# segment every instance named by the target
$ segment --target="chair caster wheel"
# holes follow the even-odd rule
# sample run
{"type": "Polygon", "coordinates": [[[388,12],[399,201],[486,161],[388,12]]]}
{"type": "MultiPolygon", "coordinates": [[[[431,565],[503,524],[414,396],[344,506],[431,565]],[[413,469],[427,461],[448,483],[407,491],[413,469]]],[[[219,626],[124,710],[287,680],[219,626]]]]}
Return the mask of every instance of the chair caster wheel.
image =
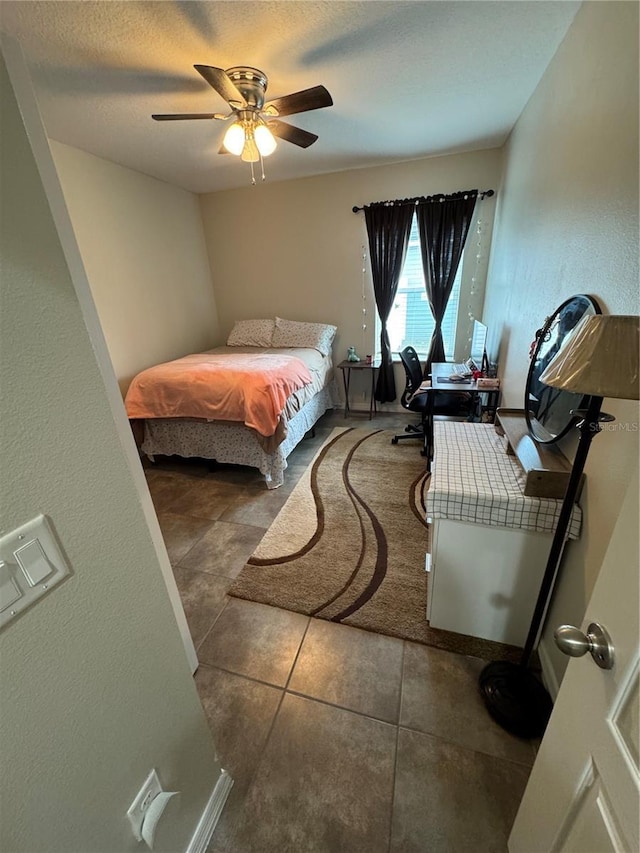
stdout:
{"type": "Polygon", "coordinates": [[[391,440],[391,442],[393,445],[397,445],[398,443],[398,439],[397,437],[393,437],[391,440]]]}

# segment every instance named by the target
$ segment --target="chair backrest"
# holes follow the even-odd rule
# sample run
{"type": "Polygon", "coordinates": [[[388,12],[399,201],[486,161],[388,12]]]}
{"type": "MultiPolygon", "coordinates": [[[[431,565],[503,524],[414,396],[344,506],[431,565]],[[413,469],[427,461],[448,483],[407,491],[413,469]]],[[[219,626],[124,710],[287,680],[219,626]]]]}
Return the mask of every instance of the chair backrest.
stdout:
{"type": "Polygon", "coordinates": [[[405,388],[401,397],[401,403],[405,408],[409,408],[409,399],[423,381],[423,376],[422,367],[418,355],[413,347],[407,346],[399,353],[406,375],[406,383],[405,388]]]}

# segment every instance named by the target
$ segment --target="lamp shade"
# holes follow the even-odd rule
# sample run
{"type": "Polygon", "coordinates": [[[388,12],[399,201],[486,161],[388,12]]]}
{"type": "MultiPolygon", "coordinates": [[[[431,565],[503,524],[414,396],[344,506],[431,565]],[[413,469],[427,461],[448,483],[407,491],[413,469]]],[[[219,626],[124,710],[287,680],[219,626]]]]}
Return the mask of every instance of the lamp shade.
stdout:
{"type": "Polygon", "coordinates": [[[584,316],[539,378],[541,382],[550,386],[585,395],[639,400],[640,320],[639,316],[605,315],[584,316]]]}
{"type": "Polygon", "coordinates": [[[223,145],[228,152],[237,155],[241,155],[245,144],[245,131],[241,123],[236,121],[228,128],[223,140],[223,145]]]}
{"type": "Polygon", "coordinates": [[[259,151],[262,156],[268,156],[275,151],[277,143],[270,129],[265,124],[258,124],[255,129],[254,134],[256,144],[259,151]]]}

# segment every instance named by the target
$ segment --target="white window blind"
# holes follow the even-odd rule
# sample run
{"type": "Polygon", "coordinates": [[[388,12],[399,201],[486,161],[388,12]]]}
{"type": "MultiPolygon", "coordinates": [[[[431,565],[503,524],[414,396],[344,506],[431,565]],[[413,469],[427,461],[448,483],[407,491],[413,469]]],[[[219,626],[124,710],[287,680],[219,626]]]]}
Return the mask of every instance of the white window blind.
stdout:
{"type": "MultiPolygon", "coordinates": [[[[387,325],[392,354],[396,354],[407,346],[413,346],[422,360],[427,356],[435,326],[435,322],[427,298],[424,280],[417,221],[414,215],[407,253],[393,306],[390,313],[387,325]]],[[[463,264],[461,260],[442,324],[442,330],[446,360],[453,361],[455,346],[455,338],[459,304],[462,268],[463,264]]],[[[376,340],[379,341],[380,321],[376,314],[376,340]]]]}

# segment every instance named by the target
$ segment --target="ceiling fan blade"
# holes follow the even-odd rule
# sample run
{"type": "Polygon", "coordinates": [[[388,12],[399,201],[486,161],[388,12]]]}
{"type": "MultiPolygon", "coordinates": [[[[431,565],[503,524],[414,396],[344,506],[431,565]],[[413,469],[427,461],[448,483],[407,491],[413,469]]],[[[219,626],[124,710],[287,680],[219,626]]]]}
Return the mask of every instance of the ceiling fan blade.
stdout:
{"type": "Polygon", "coordinates": [[[242,109],[246,106],[246,102],[243,96],[231,80],[223,69],[204,65],[194,65],[194,67],[203,77],[215,91],[219,94],[230,104],[235,108],[242,109]]]}
{"type": "Polygon", "coordinates": [[[261,111],[267,115],[284,116],[331,106],[333,102],[331,95],[324,86],[320,85],[275,99],[267,103],[261,111]]]}
{"type": "Polygon", "coordinates": [[[269,120],[267,125],[273,134],[278,137],[306,149],[318,139],[317,135],[284,122],[273,120],[269,120]]]}
{"type": "Polygon", "coordinates": [[[231,116],[218,113],[214,114],[153,114],[152,118],[157,121],[191,120],[196,119],[206,119],[225,120],[231,116]]]}

